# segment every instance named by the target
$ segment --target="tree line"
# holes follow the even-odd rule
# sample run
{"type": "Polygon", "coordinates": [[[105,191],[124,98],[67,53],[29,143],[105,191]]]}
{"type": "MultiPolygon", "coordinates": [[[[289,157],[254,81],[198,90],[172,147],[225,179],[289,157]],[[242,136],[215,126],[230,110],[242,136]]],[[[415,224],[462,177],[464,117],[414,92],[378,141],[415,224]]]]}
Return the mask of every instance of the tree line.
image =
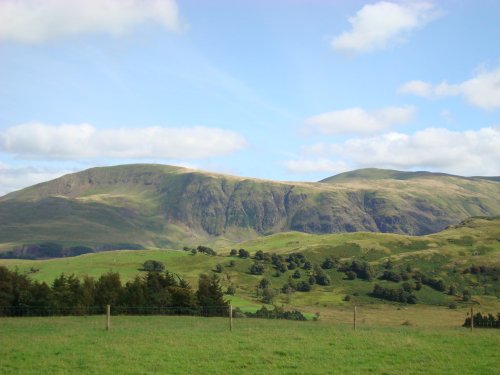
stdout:
{"type": "Polygon", "coordinates": [[[228,302],[224,300],[220,282],[218,276],[201,274],[198,280],[198,290],[195,292],[186,280],[168,271],[163,272],[149,271],[144,275],[139,275],[129,282],[122,283],[119,273],[111,272],[102,275],[97,279],[87,276],[81,280],[74,275],[61,274],[49,285],[44,282],[34,281],[27,275],[0,266],[0,315],[81,315],[97,313],[101,313],[108,304],[113,306],[113,311],[134,314],[142,314],[162,312],[176,314],[198,314],[208,316],[228,315],[228,302]]]}

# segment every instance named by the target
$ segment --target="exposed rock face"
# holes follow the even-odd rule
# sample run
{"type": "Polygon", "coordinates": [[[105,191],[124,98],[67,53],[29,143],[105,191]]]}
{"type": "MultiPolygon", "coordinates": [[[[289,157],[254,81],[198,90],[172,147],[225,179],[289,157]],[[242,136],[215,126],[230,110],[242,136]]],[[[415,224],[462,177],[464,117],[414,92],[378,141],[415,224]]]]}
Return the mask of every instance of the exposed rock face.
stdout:
{"type": "Polygon", "coordinates": [[[0,198],[0,243],[41,240],[60,240],[70,242],[102,244],[123,242],[143,244],[152,243],[169,243],[172,228],[180,228],[180,232],[208,236],[226,236],[239,231],[261,235],[291,230],[313,233],[328,233],[361,231],[402,233],[416,235],[437,232],[470,216],[481,215],[491,216],[500,214],[500,183],[492,179],[468,178],[419,172],[413,175],[409,172],[384,172],[377,178],[377,170],[328,179],[320,183],[283,183],[212,174],[159,165],[129,165],[93,169],[66,176],[13,193],[0,198]]]}

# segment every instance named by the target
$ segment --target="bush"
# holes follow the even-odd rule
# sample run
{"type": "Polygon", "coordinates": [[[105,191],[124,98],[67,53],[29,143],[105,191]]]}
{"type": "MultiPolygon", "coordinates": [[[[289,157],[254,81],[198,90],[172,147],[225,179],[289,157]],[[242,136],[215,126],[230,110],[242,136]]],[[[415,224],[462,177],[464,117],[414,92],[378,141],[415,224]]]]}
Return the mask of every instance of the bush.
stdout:
{"type": "Polygon", "coordinates": [[[264,265],[260,263],[256,262],[250,267],[249,272],[254,275],[262,275],[264,272],[264,265]]]}
{"type": "Polygon", "coordinates": [[[238,254],[239,257],[242,258],[249,258],[250,256],[249,252],[244,249],[239,249],[238,254]]]}
{"type": "Polygon", "coordinates": [[[300,312],[296,310],[286,311],[282,308],[274,307],[274,310],[269,310],[264,305],[261,309],[256,311],[255,313],[247,312],[244,314],[248,317],[256,318],[277,319],[281,319],[302,321],[306,321],[305,316],[300,312]]]}
{"type": "Polygon", "coordinates": [[[335,264],[333,260],[329,258],[326,258],[322,264],[321,263],[321,268],[326,269],[333,269],[335,266],[335,264]]]}
{"type": "Polygon", "coordinates": [[[356,279],[356,273],[352,271],[348,271],[345,273],[348,280],[352,280],[356,279]]]}
{"type": "Polygon", "coordinates": [[[148,260],[143,263],[143,270],[151,272],[163,272],[165,269],[165,267],[163,263],[159,261],[153,260],[148,260]]]}
{"type": "Polygon", "coordinates": [[[301,281],[297,284],[296,289],[297,287],[297,291],[305,292],[309,292],[311,290],[311,286],[308,282],[302,281],[301,281]]]}
{"type": "Polygon", "coordinates": [[[331,281],[331,280],[329,277],[321,268],[317,268],[316,271],[315,280],[318,285],[322,285],[325,286],[330,285],[331,281]]]}
{"type": "Polygon", "coordinates": [[[220,273],[224,272],[222,271],[224,270],[222,265],[221,264],[217,264],[215,267],[214,272],[220,273]]]}

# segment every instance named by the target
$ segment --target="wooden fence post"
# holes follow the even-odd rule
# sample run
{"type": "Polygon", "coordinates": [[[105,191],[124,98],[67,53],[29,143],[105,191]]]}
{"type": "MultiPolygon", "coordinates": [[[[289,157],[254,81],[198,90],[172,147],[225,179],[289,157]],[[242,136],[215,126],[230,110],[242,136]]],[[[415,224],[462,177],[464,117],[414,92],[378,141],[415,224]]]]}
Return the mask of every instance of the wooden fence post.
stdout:
{"type": "Polygon", "coordinates": [[[473,316],[473,308],[471,305],[470,314],[470,330],[472,331],[474,327],[473,316]]]}
{"type": "Polygon", "coordinates": [[[108,305],[110,304],[106,305],[106,330],[109,331],[110,329],[110,305],[108,305]]]}
{"type": "Polygon", "coordinates": [[[229,313],[230,327],[230,331],[234,330],[233,329],[233,311],[231,303],[229,306],[229,313]]]}
{"type": "Polygon", "coordinates": [[[353,320],[353,329],[356,330],[356,320],[357,306],[355,305],[354,304],[353,320]]]}

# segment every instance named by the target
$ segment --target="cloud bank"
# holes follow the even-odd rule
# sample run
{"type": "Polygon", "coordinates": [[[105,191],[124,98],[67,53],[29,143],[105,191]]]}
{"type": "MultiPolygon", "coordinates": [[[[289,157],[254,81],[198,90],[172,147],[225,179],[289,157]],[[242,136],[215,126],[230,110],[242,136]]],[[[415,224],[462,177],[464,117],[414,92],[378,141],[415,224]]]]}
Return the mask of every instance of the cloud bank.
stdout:
{"type": "Polygon", "coordinates": [[[323,143],[314,145],[303,150],[303,155],[300,160],[287,163],[288,169],[293,172],[307,172],[328,170],[322,166],[329,165],[349,165],[350,169],[364,167],[382,167],[409,170],[415,169],[434,170],[468,176],[475,175],[500,175],[500,127],[486,127],[478,130],[458,131],[453,131],[443,128],[427,128],[410,135],[396,132],[391,132],[378,136],[363,138],[352,138],[340,143],[327,144],[323,143]]]}
{"type": "Polygon", "coordinates": [[[0,150],[22,159],[74,160],[100,158],[123,159],[135,158],[174,159],[201,159],[210,157],[226,155],[244,148],[246,144],[245,139],[236,132],[222,129],[199,126],[182,128],[159,127],[98,129],[89,124],[68,124],[56,126],[35,122],[9,127],[0,133],[0,150]]]}
{"type": "Polygon", "coordinates": [[[492,110],[500,108],[500,67],[490,71],[481,71],[474,77],[461,83],[455,84],[449,84],[445,81],[435,85],[430,83],[418,80],[410,81],[404,84],[399,88],[399,92],[406,94],[411,94],[432,99],[450,96],[462,96],[471,104],[477,107],[488,110],[492,110]]]}
{"type": "Polygon", "coordinates": [[[117,36],[125,34],[138,25],[146,23],[155,23],[173,31],[181,29],[178,7],[175,0],[1,0],[0,5],[0,40],[8,40],[25,43],[40,43],[55,39],[92,33],[103,33],[117,36]]]}
{"type": "Polygon", "coordinates": [[[395,43],[404,41],[408,34],[415,29],[422,27],[439,15],[435,5],[429,2],[407,2],[397,3],[383,1],[373,4],[366,5],[357,12],[355,16],[349,18],[348,20],[352,27],[350,31],[345,32],[333,39],[331,43],[332,47],[338,51],[350,53],[365,53],[385,48],[395,43]]]}
{"type": "Polygon", "coordinates": [[[374,133],[386,130],[392,126],[409,122],[414,117],[415,107],[389,107],[369,112],[356,107],[324,113],[309,118],[305,120],[306,125],[309,130],[316,130],[323,134],[341,134],[374,133]]]}

